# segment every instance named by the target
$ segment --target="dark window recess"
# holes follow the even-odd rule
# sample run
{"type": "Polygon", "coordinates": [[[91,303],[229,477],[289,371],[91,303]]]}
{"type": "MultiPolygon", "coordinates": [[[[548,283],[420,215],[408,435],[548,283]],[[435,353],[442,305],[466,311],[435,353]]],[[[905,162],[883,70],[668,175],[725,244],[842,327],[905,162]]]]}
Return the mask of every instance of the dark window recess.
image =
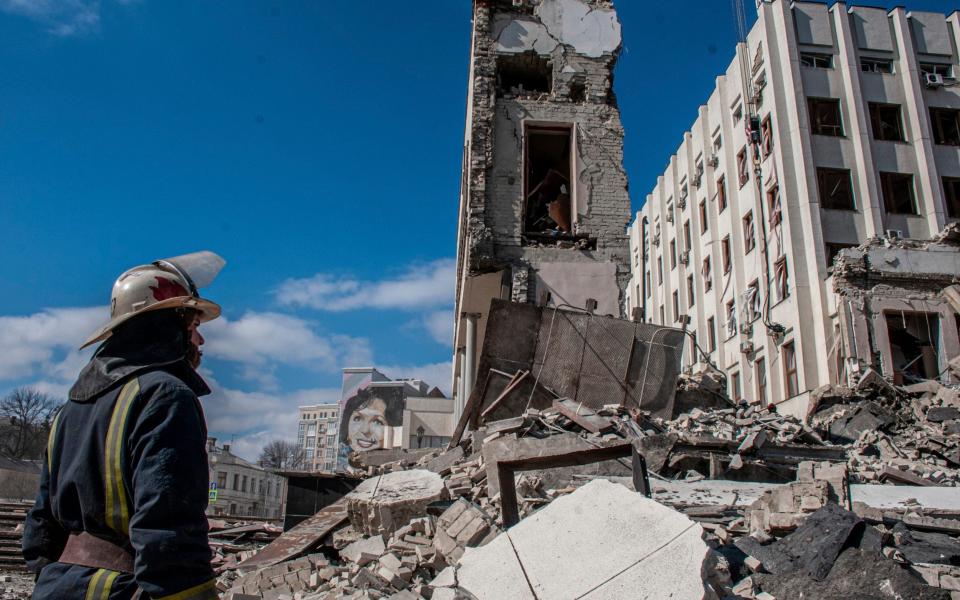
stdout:
{"type": "Polygon", "coordinates": [[[939,376],[940,368],[939,348],[940,344],[940,319],[937,313],[918,312],[914,313],[901,312],[885,313],[894,373],[894,383],[899,385],[934,379],[939,376]]]}
{"type": "Polygon", "coordinates": [[[730,237],[726,235],[721,242],[721,252],[723,269],[724,273],[729,273],[732,267],[730,237]]]}
{"type": "Polygon", "coordinates": [[[800,57],[801,66],[812,68],[830,69],[833,68],[833,56],[829,54],[801,52],[800,57]]]}
{"type": "Polygon", "coordinates": [[[586,85],[584,81],[576,79],[570,82],[568,93],[568,99],[573,102],[578,103],[584,102],[586,98],[586,85]]]}
{"type": "Polygon", "coordinates": [[[747,148],[743,147],[737,154],[737,162],[739,186],[742,187],[748,182],[749,178],[748,158],[747,153],[747,148]]]}
{"type": "Polygon", "coordinates": [[[874,139],[884,141],[905,141],[900,106],[895,104],[888,104],[870,103],[869,106],[874,139]]]}
{"type": "Polygon", "coordinates": [[[893,61],[889,59],[883,59],[861,58],[860,64],[862,72],[883,73],[888,74],[893,73],[893,61]]]}
{"type": "Polygon", "coordinates": [[[782,346],[782,359],[784,371],[784,384],[786,397],[790,398],[799,394],[799,386],[797,360],[794,343],[790,342],[782,346]]]}
{"type": "Polygon", "coordinates": [[[947,145],[960,146],[960,111],[953,109],[930,107],[930,113],[932,130],[935,144],[942,145],[947,145]]]}
{"type": "Polygon", "coordinates": [[[926,63],[922,62],[918,64],[922,75],[940,75],[941,77],[948,78],[952,77],[952,70],[951,65],[939,63],[926,63]]]}
{"type": "Polygon", "coordinates": [[[718,212],[722,213],[727,207],[727,203],[725,183],[725,177],[721,176],[717,181],[717,190],[718,212]]]}
{"type": "Polygon", "coordinates": [[[522,96],[548,94],[552,91],[552,66],[549,59],[542,57],[534,52],[527,52],[522,54],[500,55],[497,59],[497,71],[498,95],[522,96]]]}
{"type": "Polygon", "coordinates": [[[706,205],[706,201],[704,200],[700,202],[699,206],[700,226],[701,234],[706,233],[709,228],[708,215],[706,205]]]}
{"type": "Polygon", "coordinates": [[[748,211],[748,213],[743,217],[742,222],[744,249],[744,255],[750,252],[755,248],[756,242],[753,215],[752,211],[748,211]]]}
{"type": "Polygon", "coordinates": [[[844,136],[839,100],[835,99],[813,98],[808,98],[808,105],[812,134],[839,137],[844,136]]]}
{"type": "Polygon", "coordinates": [[[717,349],[716,338],[716,326],[714,317],[709,317],[707,323],[708,347],[709,352],[713,352],[717,349]]]}
{"type": "Polygon", "coordinates": [[[693,307],[695,304],[695,290],[694,275],[687,276],[687,289],[688,303],[688,307],[693,307]]]}
{"type": "Polygon", "coordinates": [[[772,118],[768,115],[762,122],[760,126],[762,155],[764,159],[771,154],[773,149],[773,129],[771,119],[772,118]]]}
{"type": "Polygon", "coordinates": [[[892,173],[880,172],[883,199],[886,211],[892,214],[918,214],[915,199],[913,180],[913,175],[909,174],[892,173]]]}
{"type": "Polygon", "coordinates": [[[817,168],[818,189],[821,208],[844,210],[855,210],[850,171],[845,169],[817,168]]]}
{"type": "Polygon", "coordinates": [[[960,178],[944,177],[943,180],[947,213],[948,217],[953,218],[960,218],[960,178]]]}
{"type": "Polygon", "coordinates": [[[680,313],[679,292],[675,290],[672,294],[672,304],[674,321],[677,322],[680,320],[680,313]]]}
{"type": "Polygon", "coordinates": [[[782,209],[780,193],[778,185],[774,185],[767,193],[767,197],[769,212],[769,222],[771,227],[781,224],[782,220],[782,209]]]}
{"type": "Polygon", "coordinates": [[[832,269],[835,259],[842,250],[850,248],[855,248],[856,244],[844,243],[826,243],[827,263],[828,270],[832,269]]]}
{"type": "Polygon", "coordinates": [[[569,234],[572,232],[571,211],[570,175],[571,171],[571,130],[567,127],[528,127],[526,131],[525,158],[526,207],[525,222],[525,233],[569,234]]]}

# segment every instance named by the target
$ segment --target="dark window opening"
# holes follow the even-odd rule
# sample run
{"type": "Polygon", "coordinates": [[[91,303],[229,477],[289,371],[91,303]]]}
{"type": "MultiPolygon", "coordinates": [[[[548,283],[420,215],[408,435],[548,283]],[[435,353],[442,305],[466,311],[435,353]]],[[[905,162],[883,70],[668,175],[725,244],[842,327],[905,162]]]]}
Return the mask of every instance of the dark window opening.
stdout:
{"type": "Polygon", "coordinates": [[[716,326],[714,317],[709,317],[707,323],[708,346],[709,352],[713,352],[717,349],[716,334],[716,326]]]}
{"type": "Polygon", "coordinates": [[[497,57],[498,96],[523,96],[549,94],[552,90],[552,66],[549,59],[542,57],[534,52],[521,53],[523,54],[503,55],[497,57]]]}
{"type": "Polygon", "coordinates": [[[945,197],[946,208],[948,217],[953,218],[960,218],[960,178],[948,177],[944,177],[943,182],[945,197]]]}
{"type": "Polygon", "coordinates": [[[684,222],[683,228],[684,242],[684,247],[686,251],[690,251],[692,248],[691,230],[690,221],[688,220],[684,222]]]}
{"type": "Polygon", "coordinates": [[[718,208],[718,212],[721,213],[727,208],[727,201],[725,183],[725,177],[721,176],[717,181],[717,192],[718,208]]]}
{"type": "Polygon", "coordinates": [[[845,169],[817,168],[818,191],[820,198],[820,204],[822,208],[841,210],[855,210],[850,171],[845,169]]]}
{"type": "Polygon", "coordinates": [[[701,270],[701,274],[703,278],[704,291],[707,292],[712,289],[712,269],[710,256],[707,256],[703,261],[701,270]]]}
{"type": "Polygon", "coordinates": [[[845,243],[826,243],[827,261],[827,266],[828,270],[832,269],[835,259],[842,250],[850,248],[855,248],[857,244],[845,243]]]}
{"type": "Polygon", "coordinates": [[[670,252],[670,256],[671,270],[675,270],[677,266],[677,256],[676,239],[670,241],[670,246],[669,244],[670,252]]]}
{"type": "Polygon", "coordinates": [[[760,127],[762,155],[764,159],[771,154],[773,149],[773,131],[771,117],[768,115],[762,122],[760,127]]]}
{"type": "Polygon", "coordinates": [[[672,304],[674,321],[677,322],[680,320],[680,314],[679,310],[680,308],[679,297],[679,293],[675,290],[672,294],[672,304]]]}
{"type": "Polygon", "coordinates": [[[939,347],[940,343],[940,322],[938,313],[913,313],[896,312],[885,313],[891,354],[890,358],[894,373],[894,382],[898,385],[907,384],[929,379],[936,379],[940,371],[939,347]]]}
{"type": "Polygon", "coordinates": [[[755,361],[755,377],[757,388],[757,399],[756,401],[762,405],[766,405],[766,390],[767,386],[765,360],[764,358],[760,358],[755,361]]]}
{"type": "Polygon", "coordinates": [[[930,112],[932,131],[935,144],[942,145],[947,145],[960,146],[960,111],[952,109],[931,107],[930,112]]]}
{"type": "Polygon", "coordinates": [[[883,141],[905,141],[900,106],[895,104],[887,104],[869,103],[870,115],[874,138],[883,141]]]}
{"type": "Polygon", "coordinates": [[[844,136],[839,100],[835,99],[812,98],[808,98],[808,104],[811,127],[812,134],[839,137],[844,136]]]}
{"type": "Polygon", "coordinates": [[[580,80],[574,80],[569,83],[568,97],[571,102],[578,103],[584,102],[586,98],[586,85],[584,81],[580,80]]]}
{"type": "Polygon", "coordinates": [[[731,374],[730,384],[731,386],[731,391],[730,395],[734,402],[739,403],[742,399],[742,391],[740,374],[739,372],[735,372],[731,374]]]}
{"type": "Polygon", "coordinates": [[[782,346],[782,357],[784,372],[784,384],[786,397],[791,398],[799,394],[799,388],[797,360],[794,343],[790,342],[782,346]]]}
{"type": "Polygon", "coordinates": [[[694,276],[690,274],[687,278],[688,307],[692,308],[695,304],[695,289],[694,276]]]}
{"type": "Polygon", "coordinates": [[[833,55],[829,54],[802,52],[800,54],[800,62],[803,67],[827,69],[833,68],[833,55]]]}
{"type": "Polygon", "coordinates": [[[789,296],[789,279],[786,260],[786,256],[782,256],[774,263],[775,283],[778,299],[781,301],[785,299],[789,296]]]}
{"type": "Polygon", "coordinates": [[[744,246],[744,253],[746,254],[751,252],[755,248],[756,242],[754,227],[753,215],[752,211],[750,211],[742,218],[742,223],[744,246]]]}
{"type": "Polygon", "coordinates": [[[658,256],[657,259],[658,281],[658,285],[663,285],[663,261],[662,256],[658,256]]]}
{"type": "Polygon", "coordinates": [[[888,74],[893,73],[893,60],[887,59],[861,58],[860,64],[862,72],[883,73],[888,74]]]}
{"type": "Polygon", "coordinates": [[[732,265],[731,260],[731,254],[730,237],[725,235],[721,243],[722,264],[724,273],[729,273],[732,265]]]}
{"type": "Polygon", "coordinates": [[[926,63],[922,62],[918,64],[922,75],[938,75],[945,78],[949,78],[952,77],[952,70],[951,65],[940,63],[926,63]]]}
{"type": "Polygon", "coordinates": [[[769,214],[769,222],[772,227],[782,224],[782,209],[780,193],[778,185],[774,185],[767,193],[767,198],[769,214]]]}
{"type": "Polygon", "coordinates": [[[526,205],[525,218],[525,233],[547,233],[555,235],[572,233],[572,221],[570,178],[571,168],[571,130],[567,127],[531,127],[526,128],[525,161],[526,205]]]}
{"type": "Polygon", "coordinates": [[[746,184],[749,179],[748,159],[747,154],[747,148],[743,147],[737,154],[737,162],[739,186],[742,187],[746,184]]]}
{"type": "Polygon", "coordinates": [[[891,214],[918,214],[915,198],[913,182],[913,175],[896,173],[880,172],[883,199],[886,211],[891,214]]]}
{"type": "Polygon", "coordinates": [[[702,234],[707,232],[709,228],[708,217],[706,205],[706,200],[699,202],[700,229],[702,234]]]}

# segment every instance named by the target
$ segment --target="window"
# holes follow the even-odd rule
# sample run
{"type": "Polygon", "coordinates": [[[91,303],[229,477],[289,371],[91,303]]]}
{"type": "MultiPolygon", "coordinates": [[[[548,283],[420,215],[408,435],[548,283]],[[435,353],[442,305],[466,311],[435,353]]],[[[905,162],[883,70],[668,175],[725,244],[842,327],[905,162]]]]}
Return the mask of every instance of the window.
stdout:
{"type": "Polygon", "coordinates": [[[740,376],[740,372],[731,373],[730,383],[731,387],[730,394],[732,399],[738,404],[742,399],[742,392],[740,376]]]}
{"type": "Polygon", "coordinates": [[[732,267],[731,255],[730,236],[725,236],[721,242],[721,250],[723,270],[725,274],[730,272],[732,267]]]}
{"type": "Polygon", "coordinates": [[[846,169],[817,168],[818,191],[822,208],[840,210],[855,210],[850,172],[846,169]]]}
{"type": "Polygon", "coordinates": [[[886,211],[891,214],[918,214],[915,200],[913,182],[913,175],[896,173],[882,172],[880,174],[883,199],[886,211]]]}
{"type": "Polygon", "coordinates": [[[725,177],[721,175],[717,182],[717,190],[718,208],[718,212],[722,213],[727,207],[727,202],[725,186],[725,177]]]}
{"type": "Polygon", "coordinates": [[[658,285],[663,285],[663,263],[662,256],[658,256],[657,259],[658,281],[658,285]]]}
{"type": "Polygon", "coordinates": [[[767,197],[769,212],[769,222],[771,226],[776,226],[782,223],[782,212],[780,194],[778,185],[775,185],[767,191],[767,197]]]}
{"type": "Polygon", "coordinates": [[[680,306],[679,299],[679,294],[677,290],[672,291],[672,306],[674,315],[674,321],[680,321],[680,315],[679,310],[680,306]]]}
{"type": "Polygon", "coordinates": [[[699,204],[700,229],[702,235],[708,231],[709,227],[707,215],[706,200],[702,200],[699,204]]]}
{"type": "Polygon", "coordinates": [[[671,270],[675,270],[677,265],[677,256],[676,239],[672,239],[669,246],[670,250],[671,270]]]}
{"type": "Polygon", "coordinates": [[[687,287],[688,303],[688,307],[692,308],[695,304],[695,291],[694,276],[690,274],[687,278],[687,287]]]}
{"type": "Polygon", "coordinates": [[[921,75],[940,75],[941,77],[948,78],[952,77],[952,70],[951,65],[939,63],[928,63],[922,62],[919,64],[921,75]]]}
{"type": "Polygon", "coordinates": [[[826,243],[827,259],[827,265],[828,269],[832,268],[835,257],[844,249],[851,248],[855,248],[856,244],[844,243],[826,243]]]}
{"type": "Polygon", "coordinates": [[[787,399],[799,394],[799,388],[796,357],[794,344],[792,341],[782,346],[782,357],[784,368],[784,374],[785,392],[787,399]]]}
{"type": "Polygon", "coordinates": [[[726,303],[726,330],[728,338],[733,337],[737,332],[737,327],[736,304],[735,300],[732,299],[726,303]]]}
{"type": "Polygon", "coordinates": [[[240,489],[239,484],[239,474],[234,474],[233,479],[233,483],[232,488],[234,491],[238,491],[240,489]]]}
{"type": "Polygon", "coordinates": [[[754,227],[754,223],[752,211],[748,211],[748,213],[743,217],[742,222],[744,245],[744,253],[748,254],[755,248],[756,242],[754,227]]]}
{"type": "Polygon", "coordinates": [[[707,322],[708,347],[710,352],[714,352],[716,349],[716,336],[715,317],[709,317],[707,322]]]}
{"type": "Polygon", "coordinates": [[[246,476],[242,476],[242,478],[241,491],[245,493],[247,492],[248,477],[246,476]]]}
{"type": "Polygon", "coordinates": [[[889,59],[861,58],[860,65],[863,72],[881,73],[888,74],[893,73],[893,61],[889,59]]]}
{"type": "Polygon", "coordinates": [[[225,490],[227,485],[227,472],[217,472],[217,485],[218,489],[225,490]]]}
{"type": "Polygon", "coordinates": [[[774,279],[779,301],[783,300],[789,296],[789,284],[786,260],[786,256],[781,256],[774,264],[774,279]]]}
{"type": "Polygon", "coordinates": [[[572,234],[571,190],[570,186],[572,135],[570,126],[539,127],[529,126],[525,128],[524,176],[526,205],[525,210],[525,233],[536,235],[572,234]]]}
{"type": "Polygon", "coordinates": [[[714,153],[719,156],[719,152],[722,147],[722,136],[718,131],[713,138],[713,147],[714,153]]]}
{"type": "Polygon", "coordinates": [[[955,218],[960,218],[960,178],[944,177],[943,180],[947,213],[948,217],[955,218]]]}
{"type": "Polygon", "coordinates": [[[901,142],[905,141],[902,120],[900,105],[892,104],[869,103],[870,115],[874,139],[885,141],[896,141],[901,142]]]}
{"type": "Polygon", "coordinates": [[[754,365],[755,377],[757,389],[757,402],[764,406],[767,402],[767,397],[766,390],[767,386],[765,360],[764,358],[760,358],[755,361],[754,365]]]}
{"type": "Polygon", "coordinates": [[[934,144],[945,145],[960,146],[960,110],[934,107],[930,107],[930,114],[934,140],[934,144]]]}
{"type": "Polygon", "coordinates": [[[645,284],[646,294],[648,298],[651,297],[652,293],[651,276],[651,272],[646,270],[645,275],[645,284]]]}
{"type": "Polygon", "coordinates": [[[829,69],[833,68],[833,57],[831,54],[827,54],[807,52],[800,52],[800,60],[801,66],[811,68],[829,69]]]}
{"type": "Polygon", "coordinates": [[[665,308],[662,304],[659,308],[660,320],[660,324],[664,324],[666,323],[665,318],[665,308]]]}
{"type": "Polygon", "coordinates": [[[733,119],[734,125],[738,124],[742,120],[743,116],[743,109],[742,105],[738,104],[733,111],[733,119]]]}
{"type": "Polygon", "coordinates": [[[268,480],[266,484],[266,495],[271,497],[272,493],[272,481],[268,480]]]}
{"type": "Polygon", "coordinates": [[[539,95],[552,92],[552,66],[548,58],[540,56],[533,51],[519,54],[499,55],[497,59],[497,91],[499,96],[518,96],[539,95]]]}
{"type": "Polygon", "coordinates": [[[701,272],[703,279],[705,292],[711,291],[712,287],[712,276],[711,259],[709,255],[703,260],[701,272]]]}
{"type": "Polygon", "coordinates": [[[771,154],[773,149],[773,131],[772,127],[771,116],[769,115],[763,119],[760,127],[761,137],[761,145],[762,157],[765,158],[771,154]]]}
{"type": "Polygon", "coordinates": [[[747,288],[745,295],[745,303],[747,311],[747,320],[751,322],[759,318],[762,312],[762,298],[758,280],[754,280],[747,288]]]}
{"type": "Polygon", "coordinates": [[[741,188],[746,184],[749,179],[749,173],[747,155],[747,149],[745,145],[737,154],[738,177],[739,185],[741,188]]]}
{"type": "Polygon", "coordinates": [[[684,247],[686,251],[690,251],[692,246],[691,232],[690,221],[688,220],[684,222],[683,228],[684,242],[684,247]]]}
{"type": "Polygon", "coordinates": [[[841,118],[840,103],[838,99],[808,98],[808,106],[811,124],[811,130],[813,134],[828,136],[840,137],[844,135],[841,118]]]}

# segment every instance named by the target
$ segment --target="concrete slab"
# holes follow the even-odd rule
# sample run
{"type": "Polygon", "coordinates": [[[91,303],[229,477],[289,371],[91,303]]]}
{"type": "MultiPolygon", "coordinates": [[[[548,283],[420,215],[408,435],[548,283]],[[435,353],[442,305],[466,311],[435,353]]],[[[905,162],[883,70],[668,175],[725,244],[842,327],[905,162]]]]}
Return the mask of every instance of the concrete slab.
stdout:
{"type": "Polygon", "coordinates": [[[861,502],[873,508],[900,510],[911,508],[921,508],[954,511],[960,511],[960,487],[930,487],[852,484],[850,488],[851,502],[861,502]]]}
{"type": "Polygon", "coordinates": [[[709,549],[702,539],[702,528],[682,514],[617,484],[604,480],[594,480],[570,495],[558,499],[481,548],[469,549],[461,559],[457,574],[460,586],[482,600],[497,598],[531,598],[611,600],[628,597],[638,599],[682,598],[696,599],[705,596],[701,570],[709,549]]]}

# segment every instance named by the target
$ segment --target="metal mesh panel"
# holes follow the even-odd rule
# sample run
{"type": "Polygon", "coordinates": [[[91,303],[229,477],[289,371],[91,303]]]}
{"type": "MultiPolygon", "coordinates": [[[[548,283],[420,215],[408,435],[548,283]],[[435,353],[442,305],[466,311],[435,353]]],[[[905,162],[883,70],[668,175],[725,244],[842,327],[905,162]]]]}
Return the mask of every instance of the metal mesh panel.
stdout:
{"type": "Polygon", "coordinates": [[[628,373],[628,394],[627,405],[649,411],[655,416],[672,417],[677,378],[679,374],[684,343],[683,331],[646,324],[637,324],[633,358],[628,373]]]}
{"type": "Polygon", "coordinates": [[[533,374],[538,377],[540,383],[562,397],[575,398],[579,381],[579,377],[584,348],[584,343],[589,315],[544,308],[535,356],[533,374]]]}
{"type": "Polygon", "coordinates": [[[594,317],[589,320],[576,400],[592,408],[599,408],[606,404],[620,404],[626,396],[627,387],[625,383],[635,335],[635,324],[630,322],[617,319],[601,317],[594,317]]]}

